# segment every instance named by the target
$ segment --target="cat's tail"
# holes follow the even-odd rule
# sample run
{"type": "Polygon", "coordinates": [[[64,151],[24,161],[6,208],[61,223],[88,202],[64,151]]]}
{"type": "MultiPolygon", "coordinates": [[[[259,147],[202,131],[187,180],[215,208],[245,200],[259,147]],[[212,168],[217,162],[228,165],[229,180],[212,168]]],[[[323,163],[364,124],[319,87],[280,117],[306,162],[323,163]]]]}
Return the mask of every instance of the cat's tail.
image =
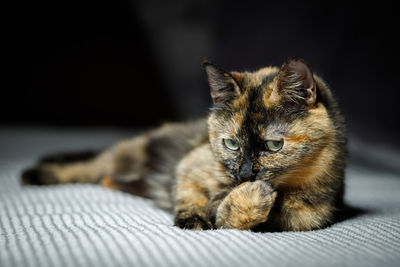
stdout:
{"type": "Polygon", "coordinates": [[[132,182],[140,179],[143,175],[146,160],[144,151],[148,138],[144,135],[137,137],[122,141],[102,151],[81,151],[69,153],[59,153],[43,157],[37,164],[23,171],[21,176],[23,184],[36,185],[61,184],[70,183],[104,183],[108,187],[114,187],[110,182],[110,176],[116,181],[125,182],[132,182]]]}
{"type": "Polygon", "coordinates": [[[101,151],[84,150],[86,151],[66,152],[56,153],[43,156],[45,157],[40,158],[37,164],[26,169],[21,173],[22,184],[39,185],[57,183],[55,177],[52,178],[48,176],[54,176],[56,167],[60,168],[69,164],[80,163],[84,163],[95,158],[101,151]],[[51,169],[55,169],[52,172],[51,169]]]}

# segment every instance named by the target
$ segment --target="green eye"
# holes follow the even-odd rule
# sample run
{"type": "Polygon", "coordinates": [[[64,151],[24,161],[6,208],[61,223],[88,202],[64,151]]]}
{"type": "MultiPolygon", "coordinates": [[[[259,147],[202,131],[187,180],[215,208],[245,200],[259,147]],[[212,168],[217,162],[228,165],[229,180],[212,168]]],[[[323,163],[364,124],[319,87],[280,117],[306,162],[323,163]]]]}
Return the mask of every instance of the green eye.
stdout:
{"type": "Polygon", "coordinates": [[[283,146],[283,140],[268,140],[266,143],[268,149],[273,152],[279,151],[283,146]]]}
{"type": "Polygon", "coordinates": [[[235,141],[232,139],[223,139],[223,142],[225,146],[229,149],[233,151],[235,151],[239,149],[239,144],[235,141]]]}

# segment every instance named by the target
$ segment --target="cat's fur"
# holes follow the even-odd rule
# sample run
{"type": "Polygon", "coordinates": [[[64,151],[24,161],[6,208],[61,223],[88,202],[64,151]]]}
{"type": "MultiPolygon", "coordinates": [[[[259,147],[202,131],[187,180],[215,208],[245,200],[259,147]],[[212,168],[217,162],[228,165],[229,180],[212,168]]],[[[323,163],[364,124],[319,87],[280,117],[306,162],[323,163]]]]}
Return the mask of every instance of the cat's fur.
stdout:
{"type": "Polygon", "coordinates": [[[208,62],[203,65],[209,82],[214,105],[208,118],[186,123],[168,124],[129,140],[123,141],[104,151],[92,159],[65,163],[47,160],[24,172],[23,179],[24,183],[47,184],[58,184],[74,182],[90,182],[152,198],[159,206],[175,211],[175,226],[189,229],[237,228],[269,231],[276,230],[294,231],[317,229],[327,226],[335,220],[337,213],[342,208],[346,144],[344,124],[331,93],[326,84],[317,76],[313,75],[309,66],[302,59],[291,57],[279,68],[267,67],[254,72],[227,72],[208,62]],[[274,153],[266,147],[266,140],[283,140],[283,147],[274,153]],[[223,139],[234,139],[241,147],[236,151],[229,150],[224,144],[223,139]]]}

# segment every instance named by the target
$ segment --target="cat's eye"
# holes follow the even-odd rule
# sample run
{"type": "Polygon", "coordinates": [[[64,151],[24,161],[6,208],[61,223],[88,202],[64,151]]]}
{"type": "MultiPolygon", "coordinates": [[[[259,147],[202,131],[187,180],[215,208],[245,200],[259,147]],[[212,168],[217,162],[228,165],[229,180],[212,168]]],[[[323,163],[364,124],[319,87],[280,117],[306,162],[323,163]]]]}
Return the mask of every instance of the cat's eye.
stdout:
{"type": "Polygon", "coordinates": [[[283,140],[268,140],[266,143],[268,150],[273,151],[271,152],[276,152],[280,150],[283,146],[283,140]]]}
{"type": "Polygon", "coordinates": [[[233,151],[237,151],[239,149],[239,145],[235,140],[231,139],[223,139],[223,142],[225,146],[229,149],[233,151]]]}

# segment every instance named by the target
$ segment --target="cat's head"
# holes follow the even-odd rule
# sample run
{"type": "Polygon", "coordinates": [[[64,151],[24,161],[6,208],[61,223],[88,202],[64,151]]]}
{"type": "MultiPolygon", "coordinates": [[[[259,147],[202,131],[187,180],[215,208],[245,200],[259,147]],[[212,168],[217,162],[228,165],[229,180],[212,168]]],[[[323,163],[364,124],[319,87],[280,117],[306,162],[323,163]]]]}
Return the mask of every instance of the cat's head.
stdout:
{"type": "Polygon", "coordinates": [[[325,106],[320,101],[320,87],[325,85],[313,74],[308,64],[303,59],[292,57],[285,61],[281,68],[267,67],[254,72],[228,72],[208,62],[203,64],[211,90],[211,95],[214,105],[208,120],[209,136],[211,147],[216,159],[226,166],[230,178],[238,182],[257,179],[270,180],[289,173],[292,177],[300,177],[306,172],[313,172],[322,164],[318,156],[326,145],[333,141],[334,128],[325,106]]]}

